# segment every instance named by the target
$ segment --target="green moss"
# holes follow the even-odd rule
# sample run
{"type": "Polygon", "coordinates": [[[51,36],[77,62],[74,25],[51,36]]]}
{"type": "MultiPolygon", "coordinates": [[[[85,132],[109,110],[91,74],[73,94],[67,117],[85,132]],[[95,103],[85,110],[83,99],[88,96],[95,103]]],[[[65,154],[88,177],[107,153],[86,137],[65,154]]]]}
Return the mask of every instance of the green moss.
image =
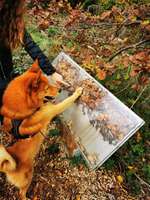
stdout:
{"type": "Polygon", "coordinates": [[[58,129],[51,129],[48,134],[49,138],[50,137],[60,136],[60,130],[58,129]]]}

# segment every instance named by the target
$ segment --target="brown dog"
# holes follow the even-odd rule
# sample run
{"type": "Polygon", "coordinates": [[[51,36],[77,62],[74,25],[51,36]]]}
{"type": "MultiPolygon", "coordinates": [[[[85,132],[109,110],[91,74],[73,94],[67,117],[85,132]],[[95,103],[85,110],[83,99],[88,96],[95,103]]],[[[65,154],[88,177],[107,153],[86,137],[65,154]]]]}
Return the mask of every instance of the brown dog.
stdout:
{"type": "Polygon", "coordinates": [[[42,106],[44,97],[48,95],[51,96],[55,96],[57,91],[58,91],[58,88],[48,85],[48,80],[44,75],[39,67],[38,63],[37,59],[35,62],[30,69],[29,69],[23,74],[11,81],[11,85],[9,83],[4,93],[2,101],[2,106],[0,112],[4,117],[3,125],[5,129],[5,130],[9,131],[12,127],[11,126],[11,119],[23,119],[29,116],[35,112],[36,110],[42,106]]]}
{"type": "MultiPolygon", "coordinates": [[[[78,88],[74,93],[74,94],[66,99],[62,102],[58,104],[47,103],[42,105],[39,110],[38,110],[33,114],[27,118],[23,120],[23,121],[19,129],[20,133],[23,134],[27,134],[34,133],[37,131],[39,132],[32,137],[25,139],[21,139],[11,146],[6,148],[2,145],[0,145],[0,171],[6,173],[7,179],[13,184],[20,189],[20,199],[23,200],[27,200],[26,195],[26,193],[31,182],[33,173],[33,162],[35,157],[39,151],[41,145],[44,139],[43,133],[44,134],[46,134],[46,132],[47,126],[52,119],[52,118],[61,113],[70,106],[71,106],[76,99],[80,96],[82,92],[82,88],[78,88]],[[43,134],[41,134],[41,130],[42,132],[43,134]]],[[[38,91],[37,89],[36,87],[36,91],[38,91]]],[[[33,96],[37,96],[36,94],[33,96]]],[[[33,108],[32,113],[34,110],[33,108]]],[[[28,110],[28,108],[25,109],[28,110]]],[[[24,115],[19,115],[22,116],[24,115]]]]}

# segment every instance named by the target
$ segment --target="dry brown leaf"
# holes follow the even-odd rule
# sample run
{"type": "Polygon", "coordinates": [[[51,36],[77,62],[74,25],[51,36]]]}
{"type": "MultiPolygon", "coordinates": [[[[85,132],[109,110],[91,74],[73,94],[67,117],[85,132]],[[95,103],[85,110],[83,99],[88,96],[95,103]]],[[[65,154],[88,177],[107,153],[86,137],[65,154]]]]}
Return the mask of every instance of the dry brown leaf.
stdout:
{"type": "Polygon", "coordinates": [[[106,77],[106,72],[103,70],[99,70],[97,74],[97,76],[99,79],[100,80],[104,80],[106,77]]]}
{"type": "Polygon", "coordinates": [[[106,63],[105,65],[105,69],[114,69],[115,65],[114,64],[106,63]]]}
{"type": "Polygon", "coordinates": [[[116,15],[115,17],[115,21],[119,23],[122,23],[124,21],[124,17],[121,15],[116,15]]]}
{"type": "Polygon", "coordinates": [[[76,200],[81,200],[80,195],[76,195],[76,200]]]}
{"type": "Polygon", "coordinates": [[[34,196],[32,200],[38,200],[38,197],[36,195],[35,198],[34,196]]]}
{"type": "Polygon", "coordinates": [[[49,21],[48,20],[44,20],[39,24],[39,28],[43,30],[47,29],[49,26],[49,21]]]}
{"type": "Polygon", "coordinates": [[[146,52],[140,52],[138,53],[134,56],[136,60],[145,61],[146,60],[148,55],[147,54],[146,52]]]}
{"type": "Polygon", "coordinates": [[[72,11],[69,16],[68,20],[66,21],[65,26],[66,27],[70,26],[78,20],[80,19],[81,15],[81,11],[79,10],[72,10],[72,11]]]}
{"type": "Polygon", "coordinates": [[[133,89],[138,92],[141,88],[141,85],[137,84],[134,84],[130,87],[133,89]]]}
{"type": "Polygon", "coordinates": [[[112,9],[111,9],[114,15],[120,14],[120,10],[117,6],[113,6],[112,9]]]}
{"type": "Polygon", "coordinates": [[[150,79],[150,78],[144,75],[141,77],[140,78],[140,83],[145,85],[149,83],[150,79]]]}
{"type": "Polygon", "coordinates": [[[129,165],[128,168],[129,170],[133,170],[134,168],[134,167],[129,165]]]}
{"type": "Polygon", "coordinates": [[[143,64],[148,63],[149,59],[149,53],[145,51],[143,51],[136,53],[136,54],[129,57],[129,59],[132,63],[137,64],[143,64]]]}
{"type": "Polygon", "coordinates": [[[131,56],[130,55],[129,59],[131,62],[137,65],[141,64],[141,61],[135,58],[135,55],[131,56]]]}
{"type": "Polygon", "coordinates": [[[123,59],[122,64],[123,64],[125,68],[129,66],[129,63],[130,61],[128,56],[125,56],[123,59]]]}
{"type": "Polygon", "coordinates": [[[110,16],[112,12],[111,10],[107,11],[106,11],[101,14],[100,19],[103,20],[109,17],[110,17],[110,16]]]}
{"type": "Polygon", "coordinates": [[[142,137],[139,131],[136,136],[136,141],[139,142],[142,140],[142,137]]]}
{"type": "Polygon", "coordinates": [[[138,73],[136,69],[131,69],[130,76],[130,77],[134,77],[137,76],[138,73]]]}
{"type": "Polygon", "coordinates": [[[108,57],[112,55],[112,51],[110,49],[104,48],[100,51],[100,54],[105,57],[108,57]]]}
{"type": "Polygon", "coordinates": [[[145,28],[149,33],[150,31],[150,24],[148,25],[146,25],[145,28]]]}
{"type": "Polygon", "coordinates": [[[123,178],[120,174],[119,176],[118,174],[117,179],[120,184],[123,183],[123,178]]]}

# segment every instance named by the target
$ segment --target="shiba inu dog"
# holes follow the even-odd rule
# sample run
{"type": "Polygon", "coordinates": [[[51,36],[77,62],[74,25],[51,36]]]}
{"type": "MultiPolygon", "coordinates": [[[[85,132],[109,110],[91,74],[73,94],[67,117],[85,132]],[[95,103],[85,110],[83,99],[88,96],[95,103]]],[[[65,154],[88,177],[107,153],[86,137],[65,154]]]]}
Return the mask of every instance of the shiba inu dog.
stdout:
{"type": "Polygon", "coordinates": [[[70,106],[71,106],[76,99],[80,96],[82,92],[82,88],[77,88],[75,92],[69,97],[63,101],[57,104],[54,104],[50,102],[43,104],[43,97],[49,95],[56,96],[58,91],[56,87],[48,85],[47,81],[40,70],[37,65],[34,64],[29,70],[22,75],[11,82],[10,83],[7,88],[3,98],[3,105],[1,111],[5,118],[11,119],[15,118],[23,120],[19,128],[19,133],[23,135],[26,134],[32,135],[31,137],[24,139],[20,139],[12,145],[6,148],[1,143],[0,148],[0,170],[6,174],[8,180],[17,187],[19,188],[20,192],[20,200],[27,200],[26,193],[30,185],[32,179],[33,173],[33,165],[34,159],[37,154],[44,139],[46,134],[47,126],[52,119],[57,115],[61,113],[70,106]]]}
{"type": "Polygon", "coordinates": [[[48,84],[48,80],[42,72],[38,64],[38,63],[37,59],[32,66],[31,68],[30,68],[24,73],[18,77],[17,77],[13,80],[11,82],[7,87],[4,92],[2,100],[2,106],[0,110],[1,115],[4,116],[3,123],[5,130],[10,131],[12,127],[11,125],[11,121],[12,119],[16,119],[20,120],[25,118],[29,116],[35,112],[36,110],[40,108],[43,103],[44,97],[47,96],[55,96],[58,90],[58,88],[50,85],[48,84]]]}

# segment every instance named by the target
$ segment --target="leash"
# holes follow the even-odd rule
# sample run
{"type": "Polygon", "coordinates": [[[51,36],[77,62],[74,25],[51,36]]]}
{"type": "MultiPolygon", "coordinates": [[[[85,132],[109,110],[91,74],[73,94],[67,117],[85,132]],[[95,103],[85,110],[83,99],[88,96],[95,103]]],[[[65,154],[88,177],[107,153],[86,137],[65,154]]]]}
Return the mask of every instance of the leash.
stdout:
{"type": "Polygon", "coordinates": [[[38,132],[46,139],[47,139],[49,138],[45,135],[43,135],[45,134],[41,131],[38,132]]]}

